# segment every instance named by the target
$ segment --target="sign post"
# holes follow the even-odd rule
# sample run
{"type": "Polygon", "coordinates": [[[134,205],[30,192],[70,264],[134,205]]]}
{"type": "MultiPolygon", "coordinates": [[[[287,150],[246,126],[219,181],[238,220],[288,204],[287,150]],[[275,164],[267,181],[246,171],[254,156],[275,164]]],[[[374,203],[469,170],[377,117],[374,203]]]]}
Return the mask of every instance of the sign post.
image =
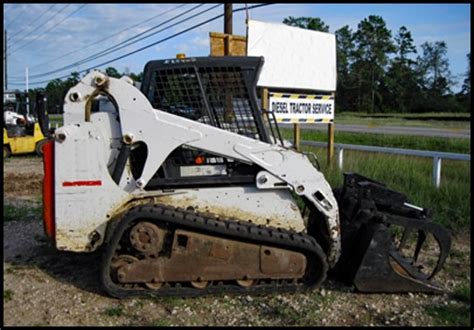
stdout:
{"type": "Polygon", "coordinates": [[[334,155],[334,123],[329,123],[328,126],[328,141],[327,160],[327,164],[330,165],[330,163],[334,155]]]}
{"type": "MultiPolygon", "coordinates": [[[[327,164],[330,165],[334,155],[334,121],[328,124],[328,141],[327,160],[327,164]]],[[[334,92],[332,95],[334,99],[334,92]]]]}
{"type": "Polygon", "coordinates": [[[296,150],[299,151],[300,151],[300,125],[299,123],[295,123],[294,126],[294,145],[296,150]]]}

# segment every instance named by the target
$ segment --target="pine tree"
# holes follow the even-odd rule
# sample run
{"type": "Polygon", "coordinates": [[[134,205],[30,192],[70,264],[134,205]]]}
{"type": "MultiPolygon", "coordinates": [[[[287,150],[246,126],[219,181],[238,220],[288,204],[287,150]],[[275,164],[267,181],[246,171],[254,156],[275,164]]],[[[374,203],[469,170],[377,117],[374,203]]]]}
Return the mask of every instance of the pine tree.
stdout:
{"type": "Polygon", "coordinates": [[[353,65],[354,72],[357,76],[359,91],[359,110],[366,108],[372,113],[375,111],[376,101],[379,108],[382,108],[382,101],[381,91],[382,79],[384,78],[385,68],[388,62],[388,54],[395,52],[395,47],[391,39],[391,31],[387,28],[384,19],[379,16],[371,15],[359,23],[355,36],[356,49],[354,52],[355,61],[353,65]]]}
{"type": "Polygon", "coordinates": [[[290,16],[289,17],[284,19],[283,23],[288,25],[302,28],[316,31],[325,32],[329,32],[329,26],[324,23],[320,18],[304,17],[299,17],[297,18],[290,16]]]}
{"type": "Polygon", "coordinates": [[[338,96],[336,100],[338,107],[343,110],[354,110],[356,105],[357,84],[351,73],[351,67],[353,55],[355,47],[354,42],[354,36],[352,31],[347,24],[335,32],[336,37],[337,55],[337,88],[338,96]]]}
{"type": "Polygon", "coordinates": [[[410,33],[405,26],[402,26],[395,37],[396,55],[392,61],[385,78],[385,84],[386,90],[385,95],[385,104],[389,107],[391,111],[402,112],[409,112],[412,110],[415,99],[419,90],[417,81],[417,77],[415,69],[415,61],[409,58],[410,54],[416,53],[416,48],[413,44],[413,40],[410,33]]]}

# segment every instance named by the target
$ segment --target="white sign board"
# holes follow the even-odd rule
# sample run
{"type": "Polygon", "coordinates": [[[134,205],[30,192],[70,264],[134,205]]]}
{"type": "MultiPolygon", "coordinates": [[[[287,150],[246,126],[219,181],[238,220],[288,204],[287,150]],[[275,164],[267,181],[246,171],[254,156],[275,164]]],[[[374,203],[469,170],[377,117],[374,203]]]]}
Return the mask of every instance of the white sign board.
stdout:
{"type": "Polygon", "coordinates": [[[16,95],[13,93],[5,93],[3,94],[4,96],[3,101],[4,103],[9,102],[15,102],[16,100],[16,95]]]}
{"type": "Polygon", "coordinates": [[[329,123],[334,121],[334,95],[311,95],[299,94],[277,93],[270,93],[269,103],[270,111],[274,113],[277,122],[282,123],[329,123]]]}
{"type": "Polygon", "coordinates": [[[261,87],[275,88],[304,89],[332,92],[336,90],[336,39],[334,34],[326,33],[288,26],[283,24],[267,23],[253,20],[249,20],[248,27],[248,56],[263,56],[265,60],[257,85],[261,87]]]}

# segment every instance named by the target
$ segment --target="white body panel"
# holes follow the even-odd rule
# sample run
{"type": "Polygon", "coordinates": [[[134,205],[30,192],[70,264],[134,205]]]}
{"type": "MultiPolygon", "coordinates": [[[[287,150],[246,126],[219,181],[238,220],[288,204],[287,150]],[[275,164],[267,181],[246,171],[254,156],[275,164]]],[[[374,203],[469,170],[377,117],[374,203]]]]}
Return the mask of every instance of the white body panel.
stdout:
{"type": "Polygon", "coordinates": [[[240,187],[208,188],[182,190],[175,190],[176,194],[172,194],[154,199],[159,203],[181,208],[185,209],[192,208],[196,211],[202,212],[206,212],[231,219],[233,218],[245,221],[251,220],[252,223],[279,227],[299,232],[303,232],[306,228],[297,205],[294,202],[290,192],[288,190],[270,191],[262,191],[254,187],[248,186],[240,187]]]}
{"type": "Polygon", "coordinates": [[[56,233],[56,245],[58,249],[74,251],[86,251],[94,249],[90,245],[94,230],[98,232],[101,238],[96,244],[101,243],[104,236],[105,224],[109,218],[108,214],[128,200],[130,196],[117,186],[109,174],[107,167],[107,162],[110,151],[108,137],[107,140],[95,124],[83,122],[79,127],[74,125],[59,128],[56,132],[61,133],[67,132],[68,136],[62,143],[55,142],[55,211],[56,233]],[[82,185],[88,183],[93,185],[82,185]]]}
{"type": "MultiPolygon", "coordinates": [[[[172,151],[181,145],[185,145],[251,164],[257,164],[278,179],[285,183],[297,194],[308,198],[324,216],[332,240],[328,257],[330,263],[337,261],[340,253],[340,240],[337,203],[327,182],[322,173],[315,169],[305,155],[279,146],[265,143],[194,121],[154,109],[142,93],[126,80],[109,78],[98,72],[92,72],[68,92],[65,99],[65,126],[56,131],[56,196],[60,196],[56,204],[56,230],[67,236],[61,240],[64,248],[76,251],[90,249],[87,241],[93,229],[103,236],[102,230],[109,219],[106,217],[127,200],[148,194],[142,190],[172,151]],[[92,115],[90,124],[85,122],[86,103],[90,97],[100,87],[113,98],[119,109],[121,135],[126,136],[136,142],[142,141],[148,148],[148,155],[141,177],[135,181],[129,171],[125,171],[118,186],[112,181],[107,166],[112,150],[110,146],[115,142],[114,136],[118,131],[114,129],[108,129],[106,124],[97,125],[96,113],[92,115]],[[70,181],[72,176],[75,180],[100,180],[104,183],[100,186],[82,187],[62,187],[62,181],[70,181]],[[62,134],[67,137],[62,143],[58,137],[62,134]],[[75,162],[82,165],[68,165],[75,162]],[[81,199],[78,204],[76,197],[81,199]]],[[[293,219],[292,227],[302,231],[305,227],[301,216],[293,219]]],[[[110,121],[110,126],[117,125],[113,115],[101,119],[110,121]]],[[[282,193],[275,189],[272,193],[278,196],[282,193]]]]}

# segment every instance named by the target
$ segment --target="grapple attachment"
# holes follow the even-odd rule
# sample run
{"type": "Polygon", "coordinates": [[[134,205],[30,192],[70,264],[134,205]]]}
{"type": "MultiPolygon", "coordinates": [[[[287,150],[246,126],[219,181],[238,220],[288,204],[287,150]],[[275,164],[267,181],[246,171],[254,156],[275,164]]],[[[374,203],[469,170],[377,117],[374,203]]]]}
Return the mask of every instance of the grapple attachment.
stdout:
{"type": "Polygon", "coordinates": [[[442,267],[450,250],[451,238],[447,230],[441,226],[431,222],[431,216],[429,211],[407,203],[406,195],[390,190],[380,183],[354,173],[344,173],[344,186],[334,191],[339,206],[342,237],[342,254],[331,274],[338,279],[347,282],[353,282],[358,290],[364,292],[421,292],[442,293],[442,288],[431,280],[442,267]],[[412,254],[404,252],[412,246],[412,254]],[[427,242],[430,237],[435,239],[431,242],[427,242]]]}

